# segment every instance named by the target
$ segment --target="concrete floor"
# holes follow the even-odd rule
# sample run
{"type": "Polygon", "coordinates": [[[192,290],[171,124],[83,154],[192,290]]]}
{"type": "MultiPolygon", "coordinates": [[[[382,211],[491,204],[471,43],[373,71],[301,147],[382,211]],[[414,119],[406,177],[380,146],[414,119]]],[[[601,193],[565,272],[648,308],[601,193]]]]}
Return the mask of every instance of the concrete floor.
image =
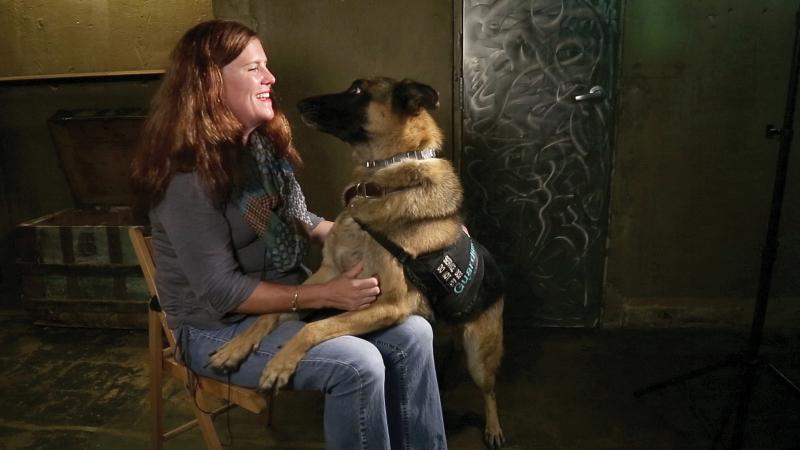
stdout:
{"type": "MultiPolygon", "coordinates": [[[[738,384],[736,370],[723,370],[635,399],[631,392],[654,382],[714,362],[743,347],[745,336],[731,331],[709,330],[671,330],[649,331],[588,329],[507,329],[507,352],[498,386],[498,400],[509,449],[713,449],[713,437],[733,404],[738,384]]],[[[145,332],[131,331],[35,327],[23,314],[0,314],[0,450],[21,449],[148,449],[146,339],[145,332]]],[[[265,429],[262,418],[243,411],[233,411],[217,419],[217,429],[233,449],[324,449],[321,421],[322,394],[282,392],[277,399],[273,428],[265,429]]],[[[745,447],[756,449],[800,448],[800,398],[769,376],[762,377],[752,402],[745,447]]],[[[450,449],[458,450],[481,449],[482,404],[476,390],[466,377],[461,359],[446,341],[436,346],[442,367],[440,372],[450,449]]],[[[800,332],[766,336],[763,354],[794,380],[800,379],[800,332]]],[[[191,413],[180,386],[171,383],[165,389],[169,425],[190,418],[191,413]]],[[[200,449],[203,445],[195,429],[168,443],[166,449],[200,449]]],[[[722,436],[727,443],[729,426],[722,436]]]]}

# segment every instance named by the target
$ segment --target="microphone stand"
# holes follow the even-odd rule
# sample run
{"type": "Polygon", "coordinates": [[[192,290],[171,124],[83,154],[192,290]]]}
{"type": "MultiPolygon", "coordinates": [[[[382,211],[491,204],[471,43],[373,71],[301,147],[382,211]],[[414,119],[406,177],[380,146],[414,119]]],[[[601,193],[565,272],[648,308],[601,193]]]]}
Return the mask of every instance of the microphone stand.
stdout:
{"type": "MultiPolygon", "coordinates": [[[[638,398],[646,394],[728,367],[734,366],[742,368],[742,379],[732,434],[731,449],[738,450],[742,449],[749,408],[758,371],[765,370],[796,393],[800,395],[800,388],[782,372],[759,353],[765,321],[774,265],[776,259],[779,240],[779,226],[784,196],[790,150],[793,137],[793,130],[800,64],[800,8],[795,16],[795,36],[791,64],[788,91],[782,128],[778,129],[772,125],[766,125],[766,139],[780,138],[780,143],[769,219],[764,246],[762,250],[761,267],[752,322],[746,349],[743,353],[734,354],[722,361],[652,385],[634,392],[634,396],[638,398]]],[[[721,437],[722,429],[714,443],[721,437]]]]}

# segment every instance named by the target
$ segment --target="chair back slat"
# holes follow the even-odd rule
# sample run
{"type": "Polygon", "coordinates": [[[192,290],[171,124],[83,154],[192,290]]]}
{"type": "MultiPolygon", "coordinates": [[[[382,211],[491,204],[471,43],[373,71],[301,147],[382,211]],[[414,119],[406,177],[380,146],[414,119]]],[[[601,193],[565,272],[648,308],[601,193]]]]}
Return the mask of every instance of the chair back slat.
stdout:
{"type": "MultiPolygon", "coordinates": [[[[158,298],[157,288],[155,282],[156,270],[151,237],[145,236],[142,227],[131,227],[129,230],[129,236],[144,276],[149,292],[152,297],[158,298]]],[[[168,326],[166,315],[163,311],[156,312],[159,316],[160,322],[168,343],[171,348],[176,348],[176,340],[172,331],[168,326]]]]}

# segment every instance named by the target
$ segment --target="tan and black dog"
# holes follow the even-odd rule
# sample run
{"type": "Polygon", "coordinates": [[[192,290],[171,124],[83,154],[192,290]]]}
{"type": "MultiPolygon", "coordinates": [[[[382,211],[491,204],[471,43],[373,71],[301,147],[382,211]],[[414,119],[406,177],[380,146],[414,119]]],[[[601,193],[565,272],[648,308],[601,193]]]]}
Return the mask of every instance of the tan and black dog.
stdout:
{"type": "MultiPolygon", "coordinates": [[[[449,161],[434,157],[442,145],[442,132],[428,111],[438,107],[438,93],[429,86],[408,80],[398,81],[386,77],[355,81],[345,92],[304,99],[298,106],[304,121],[316,129],[333,135],[352,145],[356,165],[351,185],[345,193],[346,208],[337,218],[324,246],[321,267],[305,283],[325,282],[349,269],[361,259],[364,263],[363,274],[376,274],[380,281],[381,292],[374,304],[363,310],[347,312],[307,324],[270,360],[261,377],[260,386],[263,390],[280,388],[286,384],[299,361],[312,346],[341,335],[360,335],[396,324],[412,314],[419,314],[461,327],[469,372],[484,396],[486,424],[484,435],[488,447],[497,448],[505,441],[498,417],[494,388],[503,349],[503,281],[496,264],[483,248],[464,234],[460,212],[463,194],[461,183],[449,161]]],[[[280,321],[279,315],[264,315],[249,329],[212,355],[211,365],[219,369],[234,369],[280,321]]]]}

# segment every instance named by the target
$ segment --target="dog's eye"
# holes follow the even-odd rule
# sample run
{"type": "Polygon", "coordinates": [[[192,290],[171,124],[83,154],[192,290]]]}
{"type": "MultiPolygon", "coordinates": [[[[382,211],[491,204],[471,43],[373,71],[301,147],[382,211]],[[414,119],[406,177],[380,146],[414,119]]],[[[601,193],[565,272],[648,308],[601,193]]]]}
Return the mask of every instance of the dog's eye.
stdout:
{"type": "Polygon", "coordinates": [[[353,95],[358,95],[362,92],[360,87],[356,86],[352,86],[349,90],[348,92],[353,95]]]}

